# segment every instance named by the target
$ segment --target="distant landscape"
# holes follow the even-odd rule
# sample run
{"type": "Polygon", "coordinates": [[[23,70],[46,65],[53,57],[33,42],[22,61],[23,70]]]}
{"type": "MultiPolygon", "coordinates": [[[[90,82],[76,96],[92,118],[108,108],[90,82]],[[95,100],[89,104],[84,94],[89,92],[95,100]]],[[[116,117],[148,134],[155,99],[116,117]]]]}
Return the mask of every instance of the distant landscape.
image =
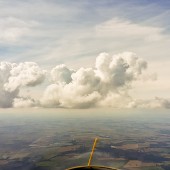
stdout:
{"type": "Polygon", "coordinates": [[[108,114],[104,116],[99,116],[83,117],[79,116],[75,117],[69,116],[50,116],[46,117],[22,116],[12,116],[11,119],[7,116],[1,116],[0,121],[0,169],[5,170],[10,170],[14,169],[23,170],[61,170],[70,167],[80,165],[87,165],[88,160],[95,136],[99,138],[92,163],[95,165],[102,165],[119,168],[125,170],[166,170],[170,169],[170,116],[165,115],[147,116],[146,112],[144,116],[135,115],[127,116],[112,116],[108,114]]]}

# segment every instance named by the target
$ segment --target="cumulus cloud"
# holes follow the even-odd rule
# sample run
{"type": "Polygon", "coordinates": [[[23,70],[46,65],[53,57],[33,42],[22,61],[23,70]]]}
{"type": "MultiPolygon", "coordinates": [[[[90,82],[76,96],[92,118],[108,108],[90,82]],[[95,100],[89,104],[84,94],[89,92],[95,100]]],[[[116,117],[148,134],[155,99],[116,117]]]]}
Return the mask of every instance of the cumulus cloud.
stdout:
{"type": "Polygon", "coordinates": [[[41,104],[46,107],[53,107],[76,108],[84,108],[100,106],[115,106],[119,107],[124,101],[129,102],[130,98],[128,94],[128,91],[133,81],[137,80],[142,73],[147,67],[147,62],[142,59],[135,54],[130,52],[123,53],[111,56],[106,53],[101,53],[96,59],[95,68],[81,68],[76,71],[71,72],[66,66],[58,66],[52,70],[52,78],[55,83],[47,87],[44,93],[44,95],[41,101],[41,104]]]}
{"type": "Polygon", "coordinates": [[[18,95],[18,91],[8,92],[2,89],[0,89],[0,107],[3,108],[7,108],[12,107],[13,99],[18,95]]]}
{"type": "Polygon", "coordinates": [[[43,79],[44,81],[46,71],[41,69],[36,63],[32,62],[24,62],[26,63],[21,63],[17,65],[18,64],[13,64],[13,66],[11,70],[10,71],[10,77],[8,79],[7,83],[4,84],[4,87],[6,91],[14,91],[21,86],[35,86],[43,82],[43,79]]]}
{"type": "Polygon", "coordinates": [[[102,107],[127,108],[170,108],[170,100],[157,97],[155,99],[145,100],[137,100],[132,97],[129,92],[133,86],[133,82],[139,80],[155,80],[155,75],[152,75],[143,74],[147,67],[147,62],[133,52],[125,52],[120,54],[112,55],[106,53],[102,53],[97,56],[94,67],[88,68],[84,68],[82,67],[76,70],[71,69],[64,65],[59,65],[55,67],[50,71],[47,71],[40,68],[39,65],[33,62],[14,63],[4,62],[0,62],[0,108],[14,107],[17,108],[27,107],[70,108],[79,108],[102,107]],[[46,82],[40,87],[45,89],[40,99],[34,98],[30,91],[27,93],[22,93],[22,90],[42,84],[44,81],[46,82]],[[47,80],[45,80],[47,74],[49,76],[47,80]],[[148,78],[140,78],[144,75],[148,78]]]}
{"type": "Polygon", "coordinates": [[[44,94],[42,101],[43,106],[57,107],[78,108],[90,107],[90,106],[94,105],[100,96],[99,92],[98,94],[100,80],[95,74],[94,70],[91,68],[81,68],[71,75],[72,80],[71,82],[67,84],[63,84],[62,81],[57,81],[57,83],[52,85],[48,86],[44,94]]]}
{"type": "Polygon", "coordinates": [[[44,81],[45,77],[46,71],[41,69],[36,63],[28,62],[16,64],[17,63],[1,62],[0,63],[0,107],[12,107],[14,102],[16,107],[18,105],[20,104],[17,104],[19,99],[14,101],[15,98],[19,97],[20,88],[22,87],[29,86],[35,86],[42,83],[44,81]]]}
{"type": "Polygon", "coordinates": [[[62,64],[63,65],[59,65],[52,69],[51,72],[51,78],[53,82],[57,83],[57,82],[61,83],[65,83],[67,84],[71,82],[72,80],[71,76],[74,71],[67,68],[66,66],[62,64]]]}
{"type": "Polygon", "coordinates": [[[98,56],[96,60],[96,72],[98,75],[104,82],[108,82],[111,86],[118,87],[126,85],[127,83],[132,81],[138,78],[138,76],[142,74],[142,70],[146,69],[147,67],[147,62],[140,58],[136,56],[137,55],[131,52],[126,52],[121,54],[113,55],[111,58],[107,53],[103,53],[98,56]]]}
{"type": "Polygon", "coordinates": [[[18,108],[25,108],[37,106],[39,104],[33,99],[29,98],[25,98],[19,97],[21,98],[17,97],[19,98],[14,98],[13,103],[13,107],[18,108]]]}
{"type": "Polygon", "coordinates": [[[4,89],[4,85],[8,80],[8,79],[10,76],[10,72],[14,64],[12,64],[8,62],[0,62],[0,107],[4,108],[9,107],[13,106],[12,105],[13,98],[18,94],[18,90],[16,90],[12,92],[11,93],[7,91],[4,89]]]}

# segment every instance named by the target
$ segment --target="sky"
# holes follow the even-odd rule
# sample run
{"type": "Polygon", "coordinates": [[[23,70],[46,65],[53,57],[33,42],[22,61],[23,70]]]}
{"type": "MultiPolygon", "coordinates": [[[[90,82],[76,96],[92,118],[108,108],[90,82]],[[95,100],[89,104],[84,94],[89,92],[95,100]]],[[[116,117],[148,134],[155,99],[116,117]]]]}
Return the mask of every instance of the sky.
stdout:
{"type": "Polygon", "coordinates": [[[148,0],[92,0],[29,0],[25,1],[19,0],[0,0],[0,105],[0,109],[13,108],[19,109],[24,108],[32,109],[39,108],[46,110],[51,108],[58,109],[80,109],[103,108],[121,108],[119,109],[132,108],[161,108],[170,109],[170,81],[169,77],[170,71],[170,62],[169,58],[170,50],[169,46],[170,42],[170,1],[148,0]]]}

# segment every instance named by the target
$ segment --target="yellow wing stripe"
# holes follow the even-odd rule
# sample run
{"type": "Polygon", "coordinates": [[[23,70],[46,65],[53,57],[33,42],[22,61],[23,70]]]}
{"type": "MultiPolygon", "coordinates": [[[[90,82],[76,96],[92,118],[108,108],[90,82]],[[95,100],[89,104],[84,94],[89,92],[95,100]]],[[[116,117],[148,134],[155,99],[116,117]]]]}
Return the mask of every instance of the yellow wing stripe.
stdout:
{"type": "Polygon", "coordinates": [[[88,166],[92,165],[91,164],[91,160],[92,162],[93,155],[96,145],[98,138],[95,138],[92,150],[90,156],[88,163],[88,166]]]}

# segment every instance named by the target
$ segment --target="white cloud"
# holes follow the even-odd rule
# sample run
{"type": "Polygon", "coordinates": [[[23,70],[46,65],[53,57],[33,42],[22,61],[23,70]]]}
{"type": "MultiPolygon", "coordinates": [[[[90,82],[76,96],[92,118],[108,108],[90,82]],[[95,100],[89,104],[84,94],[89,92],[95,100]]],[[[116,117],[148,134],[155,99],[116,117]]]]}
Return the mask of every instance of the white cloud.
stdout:
{"type": "Polygon", "coordinates": [[[136,54],[135,54],[131,52],[126,52],[124,53],[123,53],[115,55],[111,58],[110,57],[108,54],[104,53],[101,54],[97,57],[96,62],[96,66],[97,70],[96,71],[99,76],[103,81],[111,83],[111,85],[115,87],[118,86],[122,86],[126,85],[126,83],[131,81],[135,79],[141,74],[142,74],[142,70],[146,69],[147,68],[147,64],[146,61],[142,60],[143,59],[137,57],[136,54]]]}
{"type": "Polygon", "coordinates": [[[153,98],[155,99],[145,100],[133,100],[133,101],[129,103],[129,107],[132,108],[163,108],[170,109],[170,100],[158,97],[153,98]]]}
{"type": "MultiPolygon", "coordinates": [[[[27,91],[32,82],[38,85],[44,77],[40,75],[32,76],[25,76],[21,73],[11,74],[12,67],[18,67],[19,64],[8,63],[4,72],[1,68],[0,75],[0,95],[1,96],[0,102],[2,107],[11,107],[14,98],[31,96],[31,98],[40,98],[45,85],[49,86],[51,95],[44,94],[52,102],[53,98],[59,101],[56,107],[79,107],[82,101],[84,100],[85,107],[99,105],[116,107],[114,106],[123,103],[120,107],[125,106],[127,102],[133,101],[131,95],[136,98],[148,99],[154,96],[161,96],[165,98],[169,97],[167,91],[170,91],[170,81],[167,73],[170,72],[169,65],[169,44],[170,44],[168,19],[170,13],[168,9],[163,8],[163,4],[155,3],[144,4],[138,3],[118,2],[120,3],[96,2],[90,9],[91,1],[85,2],[48,1],[44,0],[38,1],[31,0],[27,1],[9,0],[5,0],[0,3],[0,54],[4,60],[17,62],[32,61],[40,63],[47,68],[53,67],[62,62],[68,66],[60,65],[49,71],[49,78],[54,85],[49,85],[47,81],[41,86],[29,88],[29,94],[27,91]],[[125,50],[129,51],[134,51],[145,58],[149,63],[150,73],[155,70],[158,74],[158,78],[156,82],[148,82],[143,83],[135,80],[141,80],[156,79],[156,74],[143,74],[143,71],[146,67],[146,62],[141,60],[136,56],[131,55],[128,60],[123,53],[123,60],[117,54],[112,62],[112,55],[102,53],[97,59],[95,68],[93,68],[93,64],[95,60],[95,56],[102,51],[118,53],[125,50]],[[56,97],[50,97],[54,91],[56,97]],[[78,68],[74,71],[68,67],[78,68]],[[90,67],[92,68],[84,68],[78,69],[81,67],[90,67]],[[135,87],[129,91],[131,86],[135,87]],[[142,11],[143,15],[139,15],[142,11]],[[56,89],[60,89],[58,93],[56,89]]],[[[52,108],[56,104],[51,104],[52,108]]]]}
{"type": "Polygon", "coordinates": [[[25,98],[19,97],[21,98],[17,97],[19,98],[14,98],[13,101],[13,107],[18,108],[24,108],[33,107],[38,105],[34,99],[29,98],[25,98]]]}
{"type": "Polygon", "coordinates": [[[101,97],[99,93],[98,94],[100,80],[95,74],[94,70],[91,68],[81,68],[71,75],[72,79],[72,81],[71,82],[67,84],[63,84],[62,80],[60,81],[58,80],[56,84],[51,84],[53,85],[48,86],[44,94],[44,96],[41,102],[46,107],[50,106],[51,107],[58,107],[75,108],[90,107],[91,105],[95,105],[96,101],[101,97]]]}
{"type": "Polygon", "coordinates": [[[10,77],[9,77],[7,82],[4,85],[5,90],[11,92],[11,91],[15,91],[17,89],[21,86],[35,86],[43,82],[45,78],[46,71],[41,69],[36,63],[32,62],[24,62],[26,63],[21,63],[17,65],[17,64],[12,66],[14,67],[10,70],[10,77]]]}
{"type": "Polygon", "coordinates": [[[0,107],[12,107],[13,103],[13,101],[15,106],[21,105],[20,106],[25,104],[27,102],[22,99],[20,99],[19,94],[20,90],[22,87],[31,86],[35,86],[42,83],[44,81],[45,77],[46,71],[41,69],[36,63],[27,62],[18,64],[14,63],[4,62],[0,62],[0,107]],[[19,98],[15,100],[14,102],[14,100],[15,98],[19,98]],[[22,101],[22,104],[19,104],[19,102],[21,103],[22,101]]]}
{"type": "Polygon", "coordinates": [[[15,64],[13,63],[14,64],[7,62],[0,62],[0,85],[2,88],[4,82],[5,83],[8,79],[10,75],[10,72],[13,67],[15,64]]]}
{"type": "Polygon", "coordinates": [[[120,93],[110,92],[109,92],[103,100],[99,101],[99,104],[97,105],[104,107],[119,108],[129,108],[129,102],[130,104],[133,100],[132,97],[129,96],[127,90],[123,91],[125,90],[121,91],[118,92],[120,93]]]}
{"type": "Polygon", "coordinates": [[[59,65],[53,68],[49,73],[50,82],[47,81],[43,86],[47,85],[42,97],[38,100],[34,98],[30,91],[28,94],[20,93],[22,90],[42,84],[47,74],[47,71],[40,68],[36,63],[30,62],[18,63],[20,64],[5,62],[0,62],[0,107],[4,108],[11,107],[44,107],[67,108],[79,108],[102,107],[127,108],[170,108],[170,100],[163,98],[156,97],[155,99],[135,99],[131,96],[129,91],[133,88],[133,82],[144,80],[156,80],[151,76],[143,73],[147,68],[147,62],[132,52],[125,52],[110,56],[108,53],[101,53],[96,59],[95,66],[90,68],[84,68],[82,67],[76,70],[69,69],[66,65],[59,65]]]}
{"type": "Polygon", "coordinates": [[[12,107],[13,100],[18,94],[19,93],[17,89],[17,91],[10,92],[6,91],[1,88],[0,91],[0,108],[7,108],[12,107]]]}
{"type": "Polygon", "coordinates": [[[77,87],[77,85],[75,84],[69,84],[68,86],[53,84],[49,86],[48,86],[41,101],[42,106],[46,107],[50,107],[61,108],[59,107],[68,108],[85,108],[94,107],[95,104],[101,96],[100,95],[98,92],[94,91],[88,94],[83,93],[83,92],[80,94],[78,93],[84,90],[83,87],[77,87]]]}
{"type": "Polygon", "coordinates": [[[118,38],[116,37],[122,38],[120,37],[124,38],[137,39],[143,39],[147,41],[157,41],[161,40],[164,36],[163,37],[162,33],[164,30],[163,28],[141,25],[131,22],[130,21],[117,18],[113,18],[113,19],[103,22],[105,23],[100,23],[102,24],[96,26],[96,32],[97,36],[102,37],[107,37],[118,38]]]}
{"type": "MultiPolygon", "coordinates": [[[[81,68],[71,74],[71,78],[68,83],[63,83],[63,77],[57,75],[64,75],[66,66],[57,66],[52,72],[56,83],[48,86],[41,101],[42,105],[46,107],[53,107],[76,108],[82,108],[100,106],[113,106],[117,105],[117,107],[122,107],[123,101],[129,101],[128,91],[133,81],[137,80],[144,70],[146,69],[147,65],[146,61],[145,61],[140,58],[136,56],[136,54],[129,52],[125,52],[127,53],[123,53],[111,56],[106,53],[102,53],[97,57],[96,62],[95,68],[81,68]],[[60,72],[58,73],[58,68],[63,68],[59,70],[60,72]],[[57,68],[57,72],[53,71],[57,68]]],[[[69,74],[70,77],[70,71],[69,74]]]]}
{"type": "Polygon", "coordinates": [[[75,70],[72,70],[68,69],[65,65],[61,64],[63,65],[59,65],[52,69],[51,72],[51,77],[52,81],[56,83],[59,82],[65,83],[67,84],[71,82],[72,80],[71,76],[74,71],[75,70]]]}
{"type": "Polygon", "coordinates": [[[18,18],[10,17],[2,17],[4,18],[0,18],[0,42],[4,43],[8,42],[13,43],[19,40],[21,37],[26,36],[30,33],[31,28],[37,26],[38,23],[34,21],[25,21],[18,18]]]}
{"type": "Polygon", "coordinates": [[[14,92],[9,92],[4,89],[4,85],[8,80],[8,79],[10,76],[10,72],[14,64],[13,64],[6,62],[0,62],[0,107],[4,108],[8,107],[12,107],[12,102],[14,97],[18,94],[18,90],[12,91],[14,92]]]}

